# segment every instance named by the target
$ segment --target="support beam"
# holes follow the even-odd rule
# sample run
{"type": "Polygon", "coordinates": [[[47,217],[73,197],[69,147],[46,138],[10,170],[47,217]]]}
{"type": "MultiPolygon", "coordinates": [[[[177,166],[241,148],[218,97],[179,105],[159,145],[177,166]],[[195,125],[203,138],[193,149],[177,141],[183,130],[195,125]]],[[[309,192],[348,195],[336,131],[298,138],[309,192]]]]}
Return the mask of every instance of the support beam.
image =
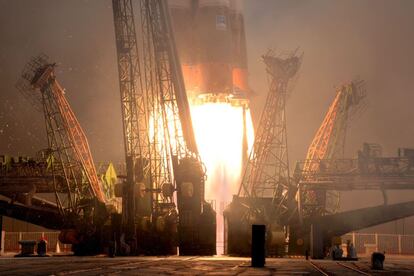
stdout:
{"type": "Polygon", "coordinates": [[[360,209],[314,218],[305,219],[303,227],[298,226],[298,232],[301,232],[304,237],[307,231],[310,236],[311,254],[313,258],[324,258],[324,248],[331,246],[330,242],[333,237],[338,237],[350,232],[377,225],[385,223],[414,215],[414,201],[413,201],[389,205],[384,205],[360,209]]]}
{"type": "Polygon", "coordinates": [[[309,224],[314,224],[323,225],[325,230],[334,235],[340,236],[350,232],[373,226],[404,218],[410,216],[414,216],[414,200],[409,202],[407,202],[389,205],[383,205],[354,210],[320,217],[313,219],[306,220],[309,224]]]}
{"type": "Polygon", "coordinates": [[[60,230],[64,224],[63,218],[57,210],[50,209],[43,207],[29,206],[25,206],[21,204],[13,204],[3,200],[0,200],[0,216],[6,216],[24,221],[38,225],[49,229],[53,229],[60,230]]]}

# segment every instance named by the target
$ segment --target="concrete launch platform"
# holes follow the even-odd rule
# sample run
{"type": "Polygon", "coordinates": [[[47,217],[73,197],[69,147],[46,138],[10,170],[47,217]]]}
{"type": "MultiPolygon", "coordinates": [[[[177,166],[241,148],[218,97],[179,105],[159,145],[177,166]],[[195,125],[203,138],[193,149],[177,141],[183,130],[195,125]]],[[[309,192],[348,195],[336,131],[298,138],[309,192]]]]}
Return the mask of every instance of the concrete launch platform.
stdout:
{"type": "Polygon", "coordinates": [[[272,258],[266,259],[266,268],[251,268],[249,258],[215,257],[120,257],[113,258],[103,257],[85,257],[59,256],[40,258],[15,258],[11,256],[1,256],[0,261],[0,275],[414,275],[414,257],[386,256],[385,271],[372,271],[369,266],[369,258],[362,258],[356,262],[339,262],[327,260],[317,260],[307,261],[303,258],[293,259],[276,259],[272,258]]]}

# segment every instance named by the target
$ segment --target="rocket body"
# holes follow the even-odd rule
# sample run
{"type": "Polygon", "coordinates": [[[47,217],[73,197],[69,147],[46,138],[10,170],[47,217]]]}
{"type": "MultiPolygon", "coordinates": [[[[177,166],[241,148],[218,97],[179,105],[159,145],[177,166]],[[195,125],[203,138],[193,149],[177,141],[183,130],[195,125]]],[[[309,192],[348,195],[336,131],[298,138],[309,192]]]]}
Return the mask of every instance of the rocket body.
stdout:
{"type": "Polygon", "coordinates": [[[246,41],[243,18],[240,0],[168,0],[177,49],[180,60],[187,93],[189,99],[194,131],[200,155],[207,172],[208,177],[205,183],[205,194],[207,199],[213,201],[217,215],[217,254],[223,253],[224,233],[224,222],[222,214],[224,207],[232,200],[232,195],[237,193],[243,166],[253,143],[254,133],[249,109],[246,48],[246,41]]]}
{"type": "Polygon", "coordinates": [[[186,87],[190,98],[209,95],[208,100],[212,96],[218,99],[231,95],[238,94],[247,95],[249,89],[248,84],[246,42],[243,17],[240,0],[169,0],[170,9],[174,32],[186,87]]]}

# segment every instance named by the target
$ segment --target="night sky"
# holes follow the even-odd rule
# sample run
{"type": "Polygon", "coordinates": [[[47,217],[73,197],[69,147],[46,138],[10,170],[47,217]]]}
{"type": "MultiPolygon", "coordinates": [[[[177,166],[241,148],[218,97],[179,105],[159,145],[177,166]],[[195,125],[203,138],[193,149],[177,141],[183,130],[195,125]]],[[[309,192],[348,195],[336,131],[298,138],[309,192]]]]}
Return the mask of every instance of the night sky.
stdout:
{"type": "MultiPolygon", "coordinates": [[[[244,7],[251,86],[255,94],[252,100],[253,115],[256,120],[259,115],[267,89],[267,79],[260,57],[267,49],[288,50],[299,47],[304,53],[304,60],[296,86],[288,101],[288,140],[291,163],[305,157],[306,151],[329,106],[335,95],[335,86],[358,76],[367,82],[368,105],[365,111],[352,121],[352,126],[348,132],[346,154],[352,158],[364,142],[374,142],[383,145],[385,155],[396,155],[398,147],[414,147],[414,77],[414,0],[344,0],[340,1],[320,0],[244,0],[244,7]]],[[[119,92],[111,1],[107,0],[73,0],[69,1],[43,0],[0,0],[0,153],[15,155],[33,155],[37,151],[46,147],[45,130],[42,114],[34,109],[14,87],[23,66],[34,55],[45,53],[58,63],[57,73],[59,81],[66,90],[66,95],[88,137],[96,161],[110,160],[123,161],[123,148],[119,92]]],[[[344,209],[381,203],[380,192],[346,195],[343,204],[344,209]]],[[[392,193],[391,201],[414,199],[414,192],[400,194],[392,193]]]]}

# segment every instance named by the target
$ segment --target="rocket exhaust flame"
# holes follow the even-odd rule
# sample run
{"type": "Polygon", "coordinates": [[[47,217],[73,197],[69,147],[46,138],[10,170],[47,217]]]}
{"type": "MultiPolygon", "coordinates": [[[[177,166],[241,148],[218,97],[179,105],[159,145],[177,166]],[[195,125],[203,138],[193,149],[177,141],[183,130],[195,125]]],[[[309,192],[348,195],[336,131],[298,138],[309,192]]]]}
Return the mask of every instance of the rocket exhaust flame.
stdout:
{"type": "Polygon", "coordinates": [[[217,254],[223,254],[222,242],[224,227],[222,212],[226,204],[231,201],[233,194],[236,194],[240,182],[241,174],[244,163],[243,157],[247,155],[243,154],[243,149],[248,151],[253,144],[254,134],[250,111],[245,105],[236,105],[224,102],[209,102],[197,103],[193,102],[190,106],[193,121],[196,140],[200,155],[207,170],[207,177],[205,189],[206,198],[213,201],[217,212],[217,254]],[[242,145],[247,138],[248,150],[242,145]],[[243,112],[246,112],[245,121],[244,120],[243,112]]]}
{"type": "Polygon", "coordinates": [[[207,179],[205,185],[205,198],[213,201],[217,215],[217,236],[219,240],[217,244],[217,253],[222,252],[220,240],[223,236],[223,219],[222,212],[226,203],[231,201],[232,195],[237,193],[244,162],[248,155],[248,149],[253,143],[253,128],[247,99],[249,94],[246,42],[241,0],[168,0],[176,44],[188,97],[192,100],[190,107],[195,137],[199,153],[207,171],[207,179]]]}

